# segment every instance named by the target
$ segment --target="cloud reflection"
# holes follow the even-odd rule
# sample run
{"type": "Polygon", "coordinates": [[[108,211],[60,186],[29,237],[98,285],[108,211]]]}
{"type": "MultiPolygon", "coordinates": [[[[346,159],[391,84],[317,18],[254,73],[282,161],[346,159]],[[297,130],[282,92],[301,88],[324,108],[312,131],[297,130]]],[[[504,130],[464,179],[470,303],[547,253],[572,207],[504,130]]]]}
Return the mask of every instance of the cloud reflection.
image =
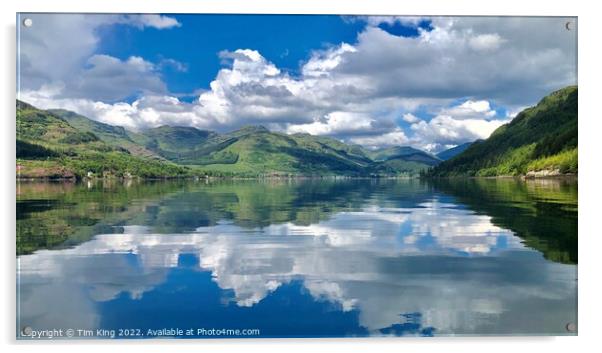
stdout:
{"type": "MultiPolygon", "coordinates": [[[[74,248],[57,251],[45,250],[20,258],[20,275],[25,289],[34,285],[52,290],[58,281],[66,281],[72,286],[86,289],[88,294],[77,298],[87,310],[77,309],[93,318],[98,315],[87,301],[110,301],[125,292],[135,301],[166,281],[170,269],[177,268],[182,254],[197,254],[199,270],[211,272],[212,278],[221,289],[233,291],[232,300],[240,307],[252,307],[282,286],[300,279],[315,300],[337,303],[343,311],[358,310],[360,324],[375,334],[391,334],[411,327],[400,323],[400,314],[419,312],[423,327],[430,327],[443,334],[494,333],[559,333],[563,326],[557,323],[575,320],[575,267],[546,262],[540,254],[527,248],[509,231],[493,225],[489,216],[479,215],[436,197],[413,208],[387,208],[371,206],[359,211],[337,213],[327,220],[306,226],[286,223],[251,229],[224,222],[183,234],[152,234],[152,228],[141,226],[124,226],[124,234],[103,234],[74,248]]],[[[21,292],[23,313],[30,320],[41,317],[47,321],[58,320],[52,308],[41,310],[31,303],[42,300],[38,295],[46,290],[21,292]]]]}

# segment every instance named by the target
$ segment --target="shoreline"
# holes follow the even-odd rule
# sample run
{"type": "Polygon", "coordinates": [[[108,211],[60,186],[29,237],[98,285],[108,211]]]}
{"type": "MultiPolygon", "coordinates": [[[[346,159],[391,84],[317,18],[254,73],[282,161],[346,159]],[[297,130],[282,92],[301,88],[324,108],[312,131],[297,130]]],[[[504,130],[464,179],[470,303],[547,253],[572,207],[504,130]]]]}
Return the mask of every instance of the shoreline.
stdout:
{"type": "Polygon", "coordinates": [[[270,176],[248,177],[213,177],[186,176],[184,177],[154,177],[150,178],[136,177],[131,177],[127,178],[121,177],[95,178],[59,177],[20,177],[18,176],[14,179],[18,182],[72,182],[95,181],[171,181],[182,180],[199,181],[203,180],[207,181],[214,180],[319,180],[323,179],[334,180],[395,180],[402,179],[406,180],[411,179],[427,180],[438,179],[518,179],[522,180],[569,179],[578,178],[578,174],[574,173],[566,174],[542,175],[524,175],[476,176],[448,176],[442,177],[406,176],[367,176],[363,177],[349,176],[270,176]]]}
{"type": "Polygon", "coordinates": [[[90,178],[86,177],[82,178],[72,177],[16,177],[16,181],[71,181],[75,182],[82,181],[156,181],[181,180],[192,180],[196,181],[207,180],[318,180],[322,179],[337,180],[362,180],[385,179],[421,179],[417,176],[413,177],[405,176],[364,176],[364,177],[332,175],[333,176],[303,176],[269,176],[247,177],[227,176],[223,177],[207,176],[164,177],[154,177],[150,178],[138,177],[123,178],[125,177],[90,178]]]}

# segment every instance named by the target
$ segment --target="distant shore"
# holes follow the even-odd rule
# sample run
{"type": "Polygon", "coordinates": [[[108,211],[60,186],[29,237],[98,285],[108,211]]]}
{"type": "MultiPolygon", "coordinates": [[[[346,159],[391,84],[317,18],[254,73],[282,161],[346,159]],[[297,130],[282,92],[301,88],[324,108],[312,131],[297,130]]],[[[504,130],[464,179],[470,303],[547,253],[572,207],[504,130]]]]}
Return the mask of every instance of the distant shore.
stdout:
{"type": "Polygon", "coordinates": [[[96,177],[90,178],[86,177],[82,178],[74,177],[54,177],[50,176],[30,177],[21,177],[17,176],[15,180],[22,181],[100,181],[105,180],[138,181],[136,180],[147,181],[174,180],[276,180],[299,179],[354,179],[358,180],[379,179],[419,179],[419,176],[354,176],[332,175],[322,175],[324,176],[312,175],[278,176],[269,175],[267,176],[257,176],[253,177],[237,176],[182,176],[150,177],[131,177],[127,178],[123,177],[96,177]]]}
{"type": "Polygon", "coordinates": [[[566,179],[577,178],[579,174],[573,173],[562,174],[556,173],[536,173],[538,174],[515,175],[485,176],[469,176],[465,175],[438,177],[422,176],[352,176],[330,175],[319,176],[315,175],[275,176],[271,175],[267,176],[246,177],[244,176],[180,176],[150,177],[96,177],[92,178],[65,177],[41,176],[37,177],[23,177],[17,176],[16,181],[39,181],[54,181],[58,182],[63,181],[75,182],[80,181],[161,181],[188,180],[194,181],[207,180],[316,180],[323,179],[346,180],[372,180],[376,179],[383,180],[410,179],[504,179],[538,180],[543,179],[566,179]]]}

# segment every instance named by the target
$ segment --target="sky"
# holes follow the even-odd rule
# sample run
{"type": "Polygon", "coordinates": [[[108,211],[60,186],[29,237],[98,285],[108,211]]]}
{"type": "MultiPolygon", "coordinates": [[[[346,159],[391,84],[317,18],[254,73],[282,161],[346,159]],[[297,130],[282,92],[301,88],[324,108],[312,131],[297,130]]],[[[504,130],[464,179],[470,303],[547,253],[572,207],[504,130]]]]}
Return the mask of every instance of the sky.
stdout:
{"type": "Polygon", "coordinates": [[[59,108],[71,110],[96,120],[138,131],[163,125],[188,126],[221,132],[231,131],[246,125],[262,125],[274,131],[328,136],[370,148],[408,145],[435,153],[466,142],[487,138],[496,128],[510,121],[524,108],[535,104],[544,96],[565,86],[577,84],[577,46],[576,19],[555,17],[430,17],[294,15],[20,14],[19,23],[25,18],[33,19],[32,27],[18,26],[18,98],[42,109],[59,108]],[[565,28],[568,21],[573,22],[571,31],[565,28]]]}

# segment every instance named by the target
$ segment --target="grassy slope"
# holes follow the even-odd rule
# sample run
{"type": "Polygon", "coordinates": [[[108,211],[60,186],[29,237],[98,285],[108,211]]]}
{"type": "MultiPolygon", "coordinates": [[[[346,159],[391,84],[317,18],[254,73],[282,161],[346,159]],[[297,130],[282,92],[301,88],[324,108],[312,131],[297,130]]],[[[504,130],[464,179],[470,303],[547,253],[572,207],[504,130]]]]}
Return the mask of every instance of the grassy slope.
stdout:
{"type": "Polygon", "coordinates": [[[420,150],[407,146],[395,146],[387,148],[381,149],[374,151],[369,151],[368,154],[374,161],[379,162],[395,159],[401,159],[429,165],[432,166],[440,163],[440,159],[432,155],[420,150]]]}
{"type": "Polygon", "coordinates": [[[151,151],[135,141],[132,137],[139,135],[128,131],[122,127],[114,126],[96,121],[90,119],[86,117],[70,111],[60,109],[47,111],[61,118],[69,123],[73,127],[80,131],[89,132],[97,136],[108,145],[118,147],[128,151],[133,155],[145,157],[149,157],[160,158],[157,154],[151,151]]]}
{"type": "Polygon", "coordinates": [[[391,175],[395,175],[404,174],[412,176],[418,173],[427,171],[430,166],[429,164],[422,163],[414,161],[402,159],[402,157],[397,157],[381,162],[377,162],[373,164],[372,169],[372,173],[376,174],[391,175]]]}
{"type": "Polygon", "coordinates": [[[190,173],[220,176],[304,175],[334,175],[365,176],[373,174],[386,175],[416,175],[431,165],[438,163],[438,159],[424,152],[408,147],[397,147],[379,151],[369,151],[359,146],[346,144],[333,138],[301,134],[289,135],[272,132],[260,126],[250,126],[225,134],[220,134],[188,127],[174,127],[164,126],[136,133],[117,127],[91,120],[78,114],[63,110],[41,111],[20,101],[17,115],[19,140],[20,174],[24,177],[60,177],[83,176],[89,171],[99,174],[108,171],[120,176],[128,172],[134,175],[147,177],[180,175],[189,172],[175,165],[189,166],[190,173]],[[373,160],[378,155],[379,161],[373,160]]]}
{"type": "Polygon", "coordinates": [[[228,156],[235,156],[233,163],[210,164],[202,166],[202,170],[219,173],[228,173],[252,175],[267,174],[317,174],[321,175],[338,174],[360,175],[364,172],[365,168],[370,162],[367,158],[349,154],[348,150],[337,148],[317,139],[303,135],[288,135],[263,131],[259,131],[237,137],[235,141],[224,148],[211,153],[210,156],[216,159],[226,158],[228,156]]]}
{"type": "Polygon", "coordinates": [[[90,171],[98,175],[108,173],[119,176],[129,173],[136,176],[147,177],[173,177],[187,174],[188,170],[169,162],[156,161],[151,159],[132,155],[122,147],[110,145],[91,132],[78,130],[64,119],[53,113],[37,109],[31,105],[18,101],[16,122],[17,130],[17,163],[20,167],[19,176],[24,178],[29,177],[82,177],[90,171]]]}
{"type": "Polygon", "coordinates": [[[156,128],[146,130],[136,134],[131,132],[130,135],[134,141],[164,158],[182,164],[189,164],[186,160],[198,154],[197,148],[206,142],[207,140],[216,135],[214,132],[201,130],[192,127],[170,126],[161,126],[156,128]]]}
{"type": "Polygon", "coordinates": [[[229,143],[223,148],[214,150],[205,157],[208,162],[199,167],[208,173],[223,174],[235,174],[251,176],[262,174],[323,175],[340,175],[365,176],[373,174],[388,175],[415,175],[429,166],[438,163],[437,159],[421,151],[413,149],[409,152],[402,148],[405,153],[392,149],[383,155],[383,160],[377,162],[373,159],[376,152],[369,151],[355,145],[349,145],[332,138],[300,134],[287,135],[271,132],[261,127],[249,127],[221,137],[229,143]],[[221,163],[211,163],[220,160],[228,160],[221,163]]]}
{"type": "Polygon", "coordinates": [[[570,86],[555,92],[542,99],[536,106],[524,110],[511,122],[498,128],[487,140],[476,142],[460,154],[434,168],[431,174],[437,176],[472,175],[481,176],[512,175],[522,175],[532,170],[545,169],[558,169],[562,172],[569,173],[577,173],[577,101],[578,91],[576,86],[570,86]]]}

